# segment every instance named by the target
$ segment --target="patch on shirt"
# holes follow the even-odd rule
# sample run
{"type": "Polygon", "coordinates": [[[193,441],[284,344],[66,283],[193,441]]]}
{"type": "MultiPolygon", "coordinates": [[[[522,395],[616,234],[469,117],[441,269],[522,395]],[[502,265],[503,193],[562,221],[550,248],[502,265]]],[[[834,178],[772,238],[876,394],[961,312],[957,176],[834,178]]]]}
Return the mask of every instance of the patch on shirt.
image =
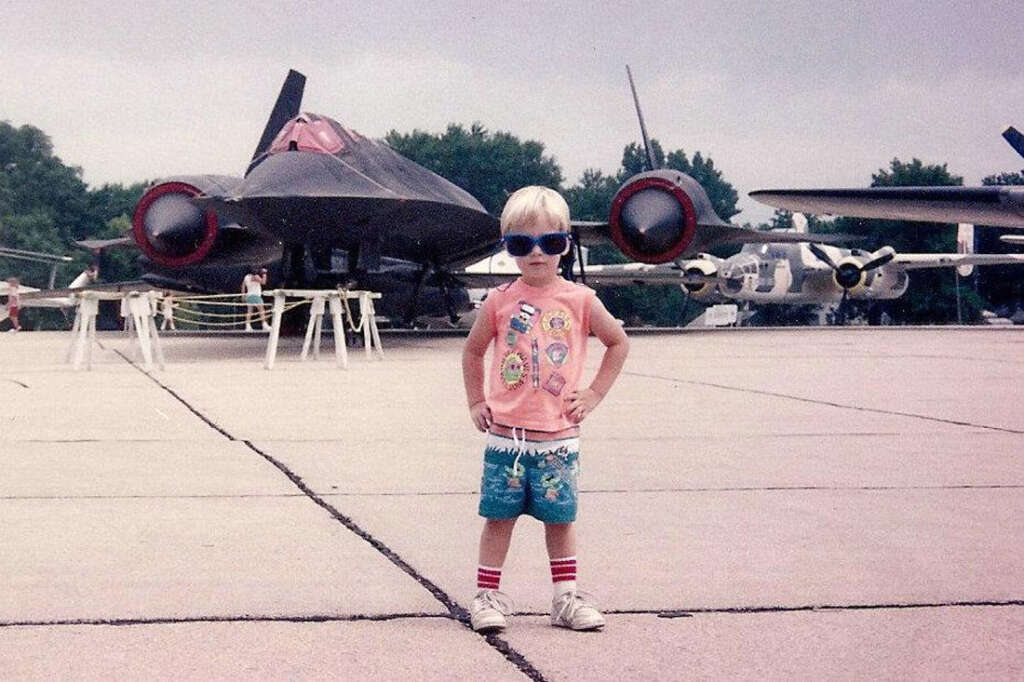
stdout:
{"type": "Polygon", "coordinates": [[[562,310],[549,310],[543,314],[541,321],[541,325],[544,331],[550,336],[558,338],[564,338],[572,328],[572,320],[568,313],[562,310]]]}
{"type": "Polygon", "coordinates": [[[529,333],[533,325],[533,317],[539,312],[537,308],[525,301],[519,301],[520,309],[517,315],[511,317],[510,322],[511,328],[524,334],[529,333]]]}
{"type": "Polygon", "coordinates": [[[523,384],[527,371],[526,366],[527,360],[519,351],[509,351],[502,358],[499,371],[501,380],[507,389],[512,390],[517,388],[523,384]]]}
{"type": "Polygon", "coordinates": [[[545,353],[551,363],[556,366],[561,366],[567,359],[569,352],[569,348],[567,344],[559,341],[556,341],[549,344],[545,349],[545,353]]]}
{"type": "Polygon", "coordinates": [[[567,380],[562,375],[557,372],[552,372],[545,383],[543,388],[553,395],[558,396],[561,392],[567,380]]]}

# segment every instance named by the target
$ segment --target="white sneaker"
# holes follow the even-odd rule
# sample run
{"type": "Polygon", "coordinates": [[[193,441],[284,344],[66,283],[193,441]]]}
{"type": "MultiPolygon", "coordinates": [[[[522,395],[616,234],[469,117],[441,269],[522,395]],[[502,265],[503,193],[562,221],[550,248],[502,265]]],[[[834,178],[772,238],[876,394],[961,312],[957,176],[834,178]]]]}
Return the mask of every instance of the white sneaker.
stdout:
{"type": "Polygon", "coordinates": [[[605,626],[605,618],[590,601],[594,598],[588,593],[573,591],[569,591],[555,598],[552,603],[551,624],[555,626],[569,628],[575,630],[596,630],[605,626]]]}
{"type": "Polygon", "coordinates": [[[479,591],[470,606],[470,619],[473,630],[479,632],[489,632],[503,630],[507,624],[506,616],[510,616],[512,609],[512,603],[508,596],[498,590],[488,589],[479,591]]]}
{"type": "Polygon", "coordinates": [[[248,332],[252,332],[254,331],[253,327],[249,324],[246,324],[245,327],[245,331],[248,332]]]}

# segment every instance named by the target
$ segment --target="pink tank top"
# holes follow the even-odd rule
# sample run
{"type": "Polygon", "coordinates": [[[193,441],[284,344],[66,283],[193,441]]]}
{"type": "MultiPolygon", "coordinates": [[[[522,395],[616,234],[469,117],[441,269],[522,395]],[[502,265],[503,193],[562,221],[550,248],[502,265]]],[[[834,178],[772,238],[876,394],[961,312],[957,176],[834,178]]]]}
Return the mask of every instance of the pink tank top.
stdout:
{"type": "Polygon", "coordinates": [[[529,286],[520,277],[510,285],[491,290],[480,312],[489,315],[496,331],[493,343],[487,402],[498,425],[541,431],[560,431],[576,425],[565,416],[566,396],[576,390],[583,370],[590,327],[590,314],[595,292],[587,287],[558,278],[552,285],[542,288],[529,286]]]}

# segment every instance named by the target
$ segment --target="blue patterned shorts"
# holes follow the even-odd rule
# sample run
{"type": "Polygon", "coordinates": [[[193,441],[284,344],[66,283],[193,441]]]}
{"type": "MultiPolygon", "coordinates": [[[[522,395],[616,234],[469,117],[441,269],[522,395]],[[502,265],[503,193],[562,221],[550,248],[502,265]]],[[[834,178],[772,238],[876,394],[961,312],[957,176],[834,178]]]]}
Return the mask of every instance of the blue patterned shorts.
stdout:
{"type": "Polygon", "coordinates": [[[551,441],[519,441],[520,449],[512,438],[488,433],[484,459],[479,515],[491,519],[510,519],[526,513],[545,523],[567,523],[575,521],[577,515],[579,438],[575,437],[551,441]]]}

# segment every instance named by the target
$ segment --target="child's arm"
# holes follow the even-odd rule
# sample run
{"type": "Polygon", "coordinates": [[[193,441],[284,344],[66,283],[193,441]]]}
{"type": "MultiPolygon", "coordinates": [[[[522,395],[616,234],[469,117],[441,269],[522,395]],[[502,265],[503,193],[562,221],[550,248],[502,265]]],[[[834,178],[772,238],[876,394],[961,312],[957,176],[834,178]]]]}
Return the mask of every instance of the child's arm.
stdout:
{"type": "Polygon", "coordinates": [[[578,423],[585,419],[601,401],[613,385],[623,366],[629,350],[629,341],[622,327],[596,297],[591,311],[590,322],[591,330],[602,342],[606,347],[599,370],[588,388],[571,393],[567,397],[568,402],[567,413],[570,419],[578,423]]]}
{"type": "Polygon", "coordinates": [[[479,310],[463,349],[462,364],[465,389],[471,419],[478,430],[486,432],[492,422],[492,415],[485,401],[484,386],[484,355],[495,333],[493,322],[486,302],[479,310]]]}

